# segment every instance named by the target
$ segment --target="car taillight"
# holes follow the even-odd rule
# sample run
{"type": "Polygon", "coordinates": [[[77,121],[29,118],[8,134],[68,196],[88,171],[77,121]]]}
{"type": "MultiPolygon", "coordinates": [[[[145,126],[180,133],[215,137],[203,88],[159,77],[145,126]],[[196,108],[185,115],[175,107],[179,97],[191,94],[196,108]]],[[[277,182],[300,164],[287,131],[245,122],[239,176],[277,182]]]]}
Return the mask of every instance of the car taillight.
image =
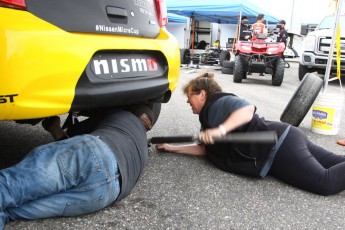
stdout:
{"type": "Polygon", "coordinates": [[[25,10],[26,9],[26,5],[25,0],[0,0],[0,7],[5,7],[19,9],[25,10]]]}
{"type": "Polygon", "coordinates": [[[165,26],[168,22],[167,8],[166,5],[165,0],[155,0],[157,12],[159,24],[161,26],[165,26]]]}

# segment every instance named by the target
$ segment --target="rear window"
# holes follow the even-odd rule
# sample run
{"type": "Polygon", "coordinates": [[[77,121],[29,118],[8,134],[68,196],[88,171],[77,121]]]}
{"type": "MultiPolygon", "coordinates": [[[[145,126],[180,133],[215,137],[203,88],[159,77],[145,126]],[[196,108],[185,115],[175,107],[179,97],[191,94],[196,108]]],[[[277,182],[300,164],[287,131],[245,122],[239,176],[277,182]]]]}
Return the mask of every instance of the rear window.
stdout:
{"type": "Polygon", "coordinates": [[[115,0],[100,1],[94,0],[43,0],[26,0],[27,8],[34,15],[66,31],[73,32],[98,33],[113,34],[132,36],[149,37],[153,38],[158,36],[160,30],[159,19],[157,13],[155,2],[152,0],[125,0],[121,1],[115,0]]]}

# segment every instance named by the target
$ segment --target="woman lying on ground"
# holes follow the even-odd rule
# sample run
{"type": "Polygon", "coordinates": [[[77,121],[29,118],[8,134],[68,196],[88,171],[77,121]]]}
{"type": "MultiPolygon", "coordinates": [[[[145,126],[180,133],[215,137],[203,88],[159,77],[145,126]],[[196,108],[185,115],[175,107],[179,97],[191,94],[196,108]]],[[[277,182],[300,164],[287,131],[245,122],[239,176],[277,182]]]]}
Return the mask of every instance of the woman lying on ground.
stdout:
{"type": "Polygon", "coordinates": [[[225,171],[238,174],[264,178],[268,173],[286,183],[307,191],[326,196],[338,193],[345,189],[345,157],[331,152],[311,142],[301,130],[286,123],[274,121],[268,121],[256,114],[256,107],[247,101],[233,94],[223,92],[219,84],[215,81],[212,73],[203,73],[185,85],[183,90],[192,109],[194,114],[198,114],[202,130],[199,135],[200,143],[184,145],[156,144],[157,150],[183,154],[204,155],[216,166],[225,171]],[[242,143],[214,143],[213,137],[225,136],[227,133],[248,132],[254,131],[276,131],[279,139],[276,144],[242,143]]]}

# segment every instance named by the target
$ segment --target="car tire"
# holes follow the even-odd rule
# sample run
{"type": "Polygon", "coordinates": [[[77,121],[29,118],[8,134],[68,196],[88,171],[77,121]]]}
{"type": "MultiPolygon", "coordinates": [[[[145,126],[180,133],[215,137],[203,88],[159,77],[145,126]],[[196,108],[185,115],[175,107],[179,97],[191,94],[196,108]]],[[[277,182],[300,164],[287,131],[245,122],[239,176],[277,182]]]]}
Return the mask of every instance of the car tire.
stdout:
{"type": "Polygon", "coordinates": [[[226,68],[232,68],[233,70],[234,66],[234,61],[223,61],[223,65],[222,66],[226,68]]]}
{"type": "Polygon", "coordinates": [[[230,53],[226,50],[222,50],[219,55],[219,62],[220,66],[224,67],[223,66],[223,62],[225,61],[229,61],[230,59],[230,53]]]}
{"type": "Polygon", "coordinates": [[[189,64],[191,59],[190,52],[190,50],[188,49],[180,49],[180,63],[183,64],[189,64]]]}
{"type": "Polygon", "coordinates": [[[307,67],[301,64],[299,64],[298,74],[299,80],[302,80],[306,74],[310,72],[307,67]]]}
{"type": "Polygon", "coordinates": [[[298,127],[311,107],[318,95],[323,85],[323,80],[315,74],[309,73],[305,75],[305,76],[291,98],[283,112],[280,118],[281,121],[288,123],[294,126],[298,127]]]}
{"type": "Polygon", "coordinates": [[[278,58],[277,63],[276,61],[275,66],[273,70],[272,85],[275,86],[280,86],[282,84],[284,76],[285,64],[285,60],[284,62],[283,58],[278,58]]]}
{"type": "Polygon", "coordinates": [[[229,68],[223,67],[221,71],[223,75],[224,74],[228,74],[232,75],[233,73],[233,68],[229,68]]]}
{"type": "Polygon", "coordinates": [[[240,55],[237,55],[235,58],[234,65],[233,82],[237,83],[241,83],[244,75],[244,70],[243,63],[242,59],[240,55]]]}

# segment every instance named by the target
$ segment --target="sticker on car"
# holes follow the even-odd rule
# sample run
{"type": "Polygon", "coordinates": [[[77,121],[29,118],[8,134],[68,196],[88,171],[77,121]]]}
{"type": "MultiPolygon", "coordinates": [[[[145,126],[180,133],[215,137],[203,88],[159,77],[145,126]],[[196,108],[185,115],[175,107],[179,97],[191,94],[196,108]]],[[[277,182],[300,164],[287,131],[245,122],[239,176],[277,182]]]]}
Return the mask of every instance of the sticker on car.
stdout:
{"type": "Polygon", "coordinates": [[[117,79],[124,78],[129,78],[141,76],[148,76],[150,77],[161,76],[163,73],[162,63],[161,63],[154,57],[147,54],[122,54],[102,53],[98,53],[92,57],[92,59],[90,62],[90,67],[93,75],[100,79],[107,80],[117,79]]]}

